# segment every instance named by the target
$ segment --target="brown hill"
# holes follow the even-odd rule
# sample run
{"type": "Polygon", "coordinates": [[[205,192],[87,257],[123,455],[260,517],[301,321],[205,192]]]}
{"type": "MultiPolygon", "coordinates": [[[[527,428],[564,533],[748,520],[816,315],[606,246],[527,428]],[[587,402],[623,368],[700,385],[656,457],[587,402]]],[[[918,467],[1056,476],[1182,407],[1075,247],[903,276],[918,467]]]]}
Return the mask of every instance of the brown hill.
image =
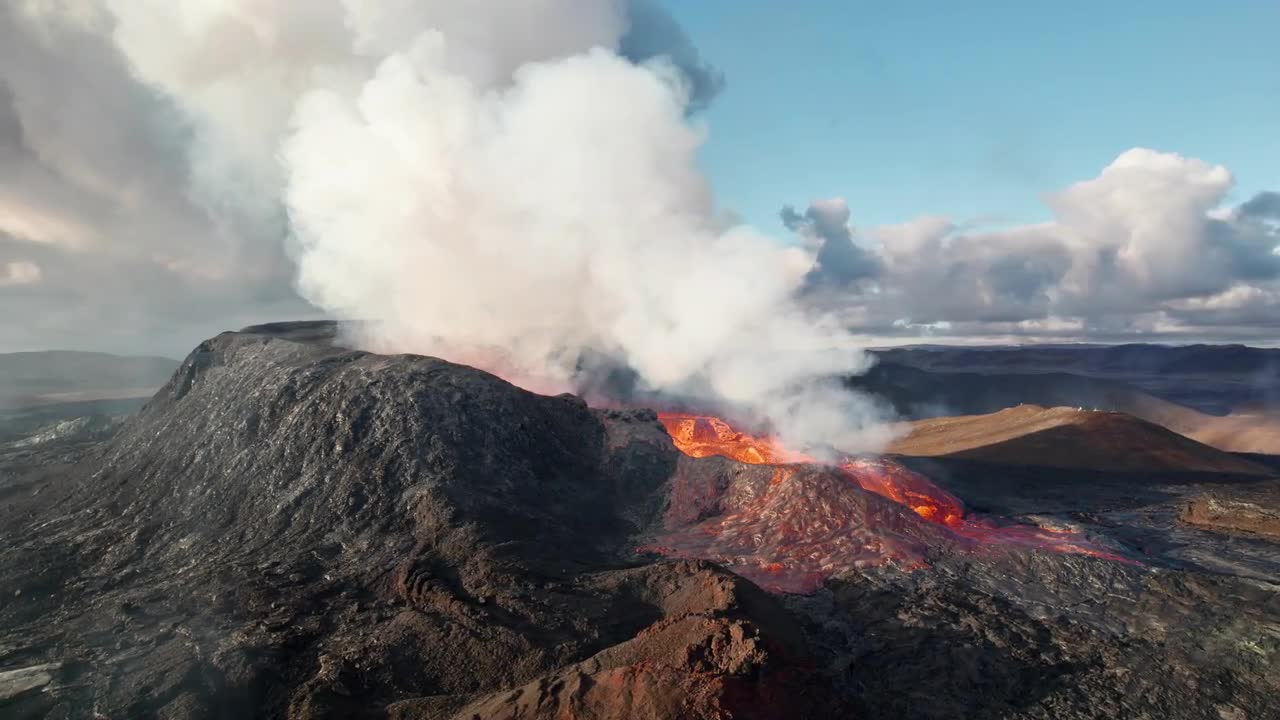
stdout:
{"type": "Polygon", "coordinates": [[[1035,405],[1022,405],[990,414],[927,419],[909,423],[909,431],[889,448],[890,452],[912,456],[944,456],[1007,464],[1090,469],[1108,471],[1156,471],[1269,474],[1266,468],[1170,431],[1162,426],[1119,412],[1098,412],[1066,407],[1046,408],[1035,405]]]}
{"type": "Polygon", "coordinates": [[[1003,373],[936,371],[883,362],[863,376],[847,379],[851,386],[885,400],[900,416],[913,420],[941,419],[945,416],[982,415],[1027,404],[1046,407],[1067,406],[1122,413],[1143,419],[1223,451],[1280,455],[1280,415],[1275,408],[1244,406],[1225,415],[1216,415],[1161,398],[1123,382],[1059,372],[1003,373]]]}

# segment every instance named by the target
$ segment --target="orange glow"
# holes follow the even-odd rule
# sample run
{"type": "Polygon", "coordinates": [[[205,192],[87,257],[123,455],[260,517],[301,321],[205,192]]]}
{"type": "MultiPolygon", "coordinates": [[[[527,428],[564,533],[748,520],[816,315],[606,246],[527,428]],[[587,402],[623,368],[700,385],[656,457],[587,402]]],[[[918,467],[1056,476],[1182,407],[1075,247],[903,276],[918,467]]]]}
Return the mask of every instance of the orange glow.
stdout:
{"type": "MultiPolygon", "coordinates": [[[[686,455],[693,457],[723,456],[746,464],[768,464],[775,465],[819,462],[815,458],[786,448],[774,437],[755,437],[735,430],[724,420],[712,416],[675,413],[659,413],[659,420],[667,430],[677,448],[686,455]]],[[[927,520],[954,528],[962,524],[963,508],[957,499],[904,468],[862,459],[847,459],[838,466],[864,489],[875,493],[908,507],[927,520]]],[[[781,475],[775,475],[775,484],[781,480],[781,475]]]]}
{"type": "Polygon", "coordinates": [[[659,413],[659,420],[667,430],[677,448],[683,453],[692,457],[722,456],[748,464],[778,464],[811,462],[812,458],[787,450],[771,437],[758,438],[736,431],[725,421],[711,416],[670,413],[659,413]]]}
{"type": "Polygon", "coordinates": [[[967,515],[961,500],[890,457],[849,456],[831,464],[785,447],[774,437],[743,434],[718,417],[682,413],[658,413],[676,448],[689,457],[722,456],[745,464],[773,467],[767,481],[755,486],[748,479],[738,492],[698,472],[675,477],[667,519],[668,533],[643,549],[677,557],[693,557],[718,561],[771,590],[809,593],[834,574],[888,562],[908,570],[926,567],[927,547],[948,546],[967,553],[991,546],[1018,546],[1129,562],[1092,546],[1071,529],[1007,523],[996,518],[967,515]],[[907,509],[927,523],[905,523],[910,515],[890,510],[894,505],[907,509]],[[892,502],[868,502],[864,491],[892,502]]]}
{"type": "Polygon", "coordinates": [[[927,481],[924,477],[897,464],[891,464],[872,459],[855,458],[842,461],[838,466],[864,489],[873,492],[911,509],[924,519],[958,530],[964,526],[964,509],[960,500],[927,481]]]}

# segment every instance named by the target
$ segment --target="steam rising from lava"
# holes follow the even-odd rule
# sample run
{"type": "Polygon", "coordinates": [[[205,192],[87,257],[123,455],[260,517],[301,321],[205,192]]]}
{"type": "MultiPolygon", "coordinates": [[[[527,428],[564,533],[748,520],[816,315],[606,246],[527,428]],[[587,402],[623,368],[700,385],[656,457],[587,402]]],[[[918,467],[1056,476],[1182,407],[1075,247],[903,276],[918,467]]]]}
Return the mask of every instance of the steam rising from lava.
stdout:
{"type": "Polygon", "coordinates": [[[354,324],[354,342],[376,351],[429,353],[484,367],[540,391],[581,389],[583,356],[604,357],[637,373],[642,389],[696,398],[702,406],[770,425],[787,442],[866,450],[885,439],[876,407],[828,378],[864,370],[869,361],[838,322],[813,315],[794,298],[815,258],[747,227],[726,225],[694,160],[704,132],[689,117],[720,84],[673,22],[657,22],[658,6],[646,0],[471,0],[314,0],[209,0],[197,3],[104,0],[115,40],[141,78],[173,98],[193,117],[197,139],[190,149],[196,193],[248,222],[284,207],[291,223],[300,290],[309,301],[354,324]]]}

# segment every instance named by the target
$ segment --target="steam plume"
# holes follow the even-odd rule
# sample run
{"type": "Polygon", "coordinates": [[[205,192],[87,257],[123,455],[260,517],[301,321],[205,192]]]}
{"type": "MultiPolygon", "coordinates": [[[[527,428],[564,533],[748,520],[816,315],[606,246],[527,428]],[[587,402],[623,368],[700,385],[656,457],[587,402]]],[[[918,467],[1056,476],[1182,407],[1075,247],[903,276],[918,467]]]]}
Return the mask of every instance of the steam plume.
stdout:
{"type": "Polygon", "coordinates": [[[693,395],[766,419],[789,440],[861,449],[873,442],[872,408],[859,397],[827,384],[832,375],[863,370],[868,361],[845,329],[809,314],[794,298],[815,260],[801,249],[783,246],[747,227],[723,228],[709,188],[694,164],[702,133],[688,118],[722,83],[657,5],[616,0],[439,1],[344,0],[174,3],[167,0],[107,0],[113,38],[142,80],[172,96],[192,116],[197,136],[190,153],[194,189],[206,206],[234,215],[237,223],[269,222],[282,203],[290,219],[301,294],[339,318],[362,321],[356,341],[372,350],[429,353],[490,368],[542,390],[574,390],[582,354],[605,355],[632,369],[647,389],[693,395]]]}

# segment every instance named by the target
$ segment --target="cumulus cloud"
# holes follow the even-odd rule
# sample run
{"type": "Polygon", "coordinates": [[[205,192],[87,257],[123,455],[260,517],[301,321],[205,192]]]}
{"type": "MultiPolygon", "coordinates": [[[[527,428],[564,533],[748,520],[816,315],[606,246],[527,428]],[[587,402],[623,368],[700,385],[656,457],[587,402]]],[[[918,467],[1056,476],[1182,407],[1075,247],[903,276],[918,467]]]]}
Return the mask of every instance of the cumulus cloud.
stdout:
{"type": "Polygon", "coordinates": [[[1239,213],[1243,217],[1256,219],[1280,221],[1280,192],[1266,191],[1258,194],[1240,206],[1239,213]]]}
{"type": "MultiPolygon", "coordinates": [[[[873,284],[847,282],[822,294],[821,303],[839,310],[863,332],[912,333],[927,329],[931,335],[1015,335],[1113,338],[1127,333],[1185,334],[1212,337],[1219,325],[1234,335],[1249,327],[1270,327],[1280,275],[1280,236],[1270,219],[1276,211],[1275,193],[1262,193],[1233,209],[1222,206],[1234,182],[1228,168],[1173,154],[1138,148],[1123,153],[1095,177],[1044,196],[1053,219],[1045,223],[982,231],[963,231],[950,219],[926,216],[900,225],[867,228],[861,243],[881,269],[873,284]]],[[[843,206],[828,200],[815,203],[804,216],[784,208],[784,222],[805,236],[844,246],[850,241],[840,233],[822,233],[813,217],[830,216],[829,208],[843,206]]],[[[837,214],[838,227],[848,227],[846,217],[837,214]]]]}
{"type": "Polygon", "coordinates": [[[627,30],[621,39],[619,51],[622,56],[635,62],[644,62],[654,58],[664,58],[674,67],[685,86],[690,111],[704,109],[725,87],[725,79],[722,73],[703,59],[699,51],[678,23],[654,0],[632,0],[627,7],[627,30]]]}
{"type": "Polygon", "coordinates": [[[843,286],[878,275],[881,268],[876,258],[855,242],[854,230],[849,224],[851,213],[845,199],[833,198],[813,201],[803,215],[790,206],[785,206],[780,213],[785,227],[800,234],[806,241],[806,245],[815,255],[815,265],[807,277],[807,284],[812,288],[843,286]]]}

